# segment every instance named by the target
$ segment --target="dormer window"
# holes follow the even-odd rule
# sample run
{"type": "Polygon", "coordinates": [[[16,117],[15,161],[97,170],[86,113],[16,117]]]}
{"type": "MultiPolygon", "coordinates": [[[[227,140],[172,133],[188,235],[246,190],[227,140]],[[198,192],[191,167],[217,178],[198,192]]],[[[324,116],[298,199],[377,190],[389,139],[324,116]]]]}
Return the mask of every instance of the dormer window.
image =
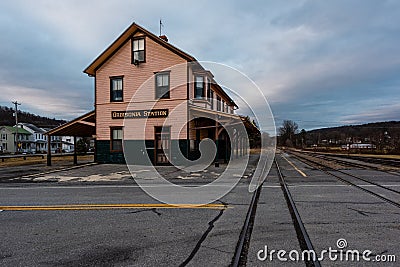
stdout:
{"type": "Polygon", "coordinates": [[[136,65],[140,63],[145,62],[145,38],[143,37],[139,38],[134,38],[132,41],[132,64],[134,64],[136,65]]]}

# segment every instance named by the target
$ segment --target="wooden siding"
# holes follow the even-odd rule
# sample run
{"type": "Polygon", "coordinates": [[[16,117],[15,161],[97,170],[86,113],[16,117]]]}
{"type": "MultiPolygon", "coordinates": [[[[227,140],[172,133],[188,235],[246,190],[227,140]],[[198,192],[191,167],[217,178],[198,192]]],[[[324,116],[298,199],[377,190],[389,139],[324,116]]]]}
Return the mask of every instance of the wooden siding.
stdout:
{"type": "MultiPolygon", "coordinates": [[[[150,109],[151,107],[164,109],[168,108],[170,112],[178,105],[187,99],[187,74],[186,61],[179,56],[148,38],[146,38],[146,63],[142,63],[138,66],[131,64],[131,40],[127,41],[115,54],[96,71],[96,130],[97,140],[110,140],[110,127],[117,126],[122,126],[124,120],[111,118],[111,111],[121,111],[126,110],[132,97],[135,96],[128,109],[150,109]],[[155,98],[155,82],[153,76],[155,72],[159,72],[164,70],[170,70],[170,99],[161,100],[156,103],[155,98]],[[110,76],[123,76],[123,102],[110,102],[110,76]],[[136,91],[144,84],[144,90],[136,91]]],[[[134,139],[154,139],[154,126],[161,126],[166,118],[149,118],[147,122],[145,133],[138,131],[123,131],[129,133],[129,136],[124,136],[134,139]]],[[[180,121],[187,116],[186,108],[181,108],[178,112],[174,112],[173,117],[168,118],[171,122],[180,121]]],[[[183,127],[182,131],[178,132],[175,128],[171,128],[171,138],[175,138],[186,139],[186,127],[183,127]]],[[[130,125],[144,121],[145,119],[131,119],[126,123],[130,125]]]]}

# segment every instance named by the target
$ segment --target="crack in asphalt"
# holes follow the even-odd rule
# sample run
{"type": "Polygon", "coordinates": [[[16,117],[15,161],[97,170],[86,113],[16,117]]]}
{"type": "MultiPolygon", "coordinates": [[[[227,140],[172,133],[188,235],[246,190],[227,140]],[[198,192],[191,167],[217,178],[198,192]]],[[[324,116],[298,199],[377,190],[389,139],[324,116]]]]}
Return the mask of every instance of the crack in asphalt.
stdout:
{"type": "Polygon", "coordinates": [[[159,212],[158,212],[156,208],[152,208],[150,209],[143,209],[135,211],[127,212],[130,214],[134,214],[144,212],[148,212],[150,211],[158,215],[159,216],[163,215],[159,212]]]}
{"type": "Polygon", "coordinates": [[[179,265],[181,267],[186,266],[194,257],[199,250],[202,244],[208,235],[214,227],[214,223],[218,221],[220,219],[224,212],[224,209],[221,209],[216,217],[209,222],[208,221],[208,225],[209,225],[207,229],[203,234],[193,250],[185,261],[179,265]]]}
{"type": "Polygon", "coordinates": [[[367,214],[380,214],[375,212],[364,211],[348,207],[348,209],[355,211],[360,214],[364,216],[368,216],[366,217],[370,216],[367,214]]]}

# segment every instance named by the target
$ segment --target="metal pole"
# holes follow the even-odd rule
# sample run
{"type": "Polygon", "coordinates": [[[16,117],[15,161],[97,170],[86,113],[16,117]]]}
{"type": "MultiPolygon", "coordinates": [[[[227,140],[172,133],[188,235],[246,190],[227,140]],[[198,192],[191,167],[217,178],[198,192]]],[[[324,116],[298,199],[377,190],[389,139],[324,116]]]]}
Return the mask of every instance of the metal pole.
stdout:
{"type": "Polygon", "coordinates": [[[51,166],[52,165],[51,158],[51,135],[48,135],[47,138],[47,166],[51,166]]]}
{"type": "Polygon", "coordinates": [[[13,101],[15,102],[11,102],[15,105],[15,116],[16,126],[15,143],[15,153],[19,152],[18,151],[18,105],[20,105],[22,104],[17,102],[19,101],[13,101]]]}

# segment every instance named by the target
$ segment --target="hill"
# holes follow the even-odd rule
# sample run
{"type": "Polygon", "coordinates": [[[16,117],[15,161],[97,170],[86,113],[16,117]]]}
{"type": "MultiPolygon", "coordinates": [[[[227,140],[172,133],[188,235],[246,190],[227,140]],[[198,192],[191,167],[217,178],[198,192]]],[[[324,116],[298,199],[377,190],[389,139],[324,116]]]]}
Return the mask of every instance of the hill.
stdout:
{"type": "MultiPolygon", "coordinates": [[[[50,128],[52,128],[60,125],[66,122],[65,120],[58,120],[54,118],[53,119],[46,117],[39,116],[31,113],[22,111],[18,111],[18,121],[21,122],[30,123],[35,125],[39,127],[50,128]]],[[[0,106],[0,125],[3,126],[11,126],[15,125],[15,117],[13,116],[14,112],[15,111],[11,108],[3,106],[0,106]]]]}
{"type": "Polygon", "coordinates": [[[296,135],[295,141],[297,146],[316,146],[337,147],[350,144],[372,144],[378,150],[390,151],[394,153],[400,153],[400,121],[388,121],[386,122],[378,122],[359,125],[354,125],[317,129],[306,132],[301,132],[296,135]]]}

